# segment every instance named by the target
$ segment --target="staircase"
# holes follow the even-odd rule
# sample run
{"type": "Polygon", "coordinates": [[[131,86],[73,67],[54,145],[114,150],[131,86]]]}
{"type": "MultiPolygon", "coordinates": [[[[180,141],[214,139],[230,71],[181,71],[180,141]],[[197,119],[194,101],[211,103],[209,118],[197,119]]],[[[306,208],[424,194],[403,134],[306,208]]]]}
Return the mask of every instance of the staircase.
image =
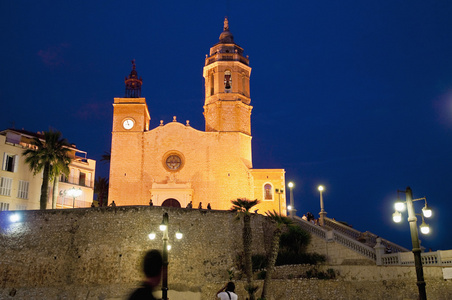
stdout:
{"type": "Polygon", "coordinates": [[[384,246],[387,252],[395,253],[400,252],[409,252],[409,250],[403,247],[381,238],[370,232],[361,232],[341,223],[329,218],[325,218],[325,226],[321,227],[310,222],[306,221],[299,217],[294,217],[294,221],[303,229],[319,237],[328,241],[333,241],[346,247],[372,260],[377,261],[377,257],[375,247],[377,243],[377,237],[380,241],[380,247],[384,246]]]}

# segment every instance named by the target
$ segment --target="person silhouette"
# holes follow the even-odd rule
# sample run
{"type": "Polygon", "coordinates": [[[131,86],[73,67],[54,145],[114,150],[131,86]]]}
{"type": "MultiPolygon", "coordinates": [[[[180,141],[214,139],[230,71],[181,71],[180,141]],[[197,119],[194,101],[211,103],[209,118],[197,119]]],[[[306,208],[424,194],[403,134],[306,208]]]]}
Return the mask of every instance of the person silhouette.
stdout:
{"type": "Polygon", "coordinates": [[[152,300],[157,300],[153,295],[154,288],[160,284],[163,262],[162,253],[158,250],[154,249],[147,252],[144,257],[143,262],[143,271],[145,275],[145,279],[143,282],[141,287],[137,289],[130,295],[129,300],[145,300],[143,299],[152,300]]]}
{"type": "Polygon", "coordinates": [[[232,282],[228,282],[227,284],[220,289],[217,293],[217,298],[221,299],[222,300],[237,300],[238,298],[237,294],[235,294],[235,284],[232,282]]]}

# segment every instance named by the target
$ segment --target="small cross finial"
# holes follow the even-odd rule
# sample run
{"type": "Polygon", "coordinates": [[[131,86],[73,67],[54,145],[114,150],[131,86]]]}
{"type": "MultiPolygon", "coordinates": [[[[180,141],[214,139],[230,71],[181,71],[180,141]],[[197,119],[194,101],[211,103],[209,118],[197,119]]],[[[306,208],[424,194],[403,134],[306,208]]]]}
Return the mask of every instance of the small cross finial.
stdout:
{"type": "Polygon", "coordinates": [[[136,69],[135,60],[134,58],[131,62],[132,62],[132,69],[135,70],[136,69]]]}

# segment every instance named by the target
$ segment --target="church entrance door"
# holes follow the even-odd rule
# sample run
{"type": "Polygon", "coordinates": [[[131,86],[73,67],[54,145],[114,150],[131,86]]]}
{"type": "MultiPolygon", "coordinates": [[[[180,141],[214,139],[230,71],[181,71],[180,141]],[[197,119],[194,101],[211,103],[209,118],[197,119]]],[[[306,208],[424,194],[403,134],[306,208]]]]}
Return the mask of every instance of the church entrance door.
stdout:
{"type": "Polygon", "coordinates": [[[177,200],[173,198],[168,198],[170,199],[167,199],[163,202],[161,206],[170,207],[182,208],[181,207],[181,205],[178,200],[177,200]]]}

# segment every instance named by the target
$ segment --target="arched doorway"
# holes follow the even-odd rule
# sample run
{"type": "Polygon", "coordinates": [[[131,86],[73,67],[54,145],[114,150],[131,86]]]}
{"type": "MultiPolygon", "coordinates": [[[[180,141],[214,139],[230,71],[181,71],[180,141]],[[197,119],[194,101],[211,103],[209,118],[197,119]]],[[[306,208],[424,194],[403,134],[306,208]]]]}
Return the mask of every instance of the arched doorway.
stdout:
{"type": "Polygon", "coordinates": [[[182,208],[181,207],[181,205],[178,200],[177,200],[173,198],[168,198],[170,199],[167,199],[163,202],[161,206],[170,207],[182,208]]]}

